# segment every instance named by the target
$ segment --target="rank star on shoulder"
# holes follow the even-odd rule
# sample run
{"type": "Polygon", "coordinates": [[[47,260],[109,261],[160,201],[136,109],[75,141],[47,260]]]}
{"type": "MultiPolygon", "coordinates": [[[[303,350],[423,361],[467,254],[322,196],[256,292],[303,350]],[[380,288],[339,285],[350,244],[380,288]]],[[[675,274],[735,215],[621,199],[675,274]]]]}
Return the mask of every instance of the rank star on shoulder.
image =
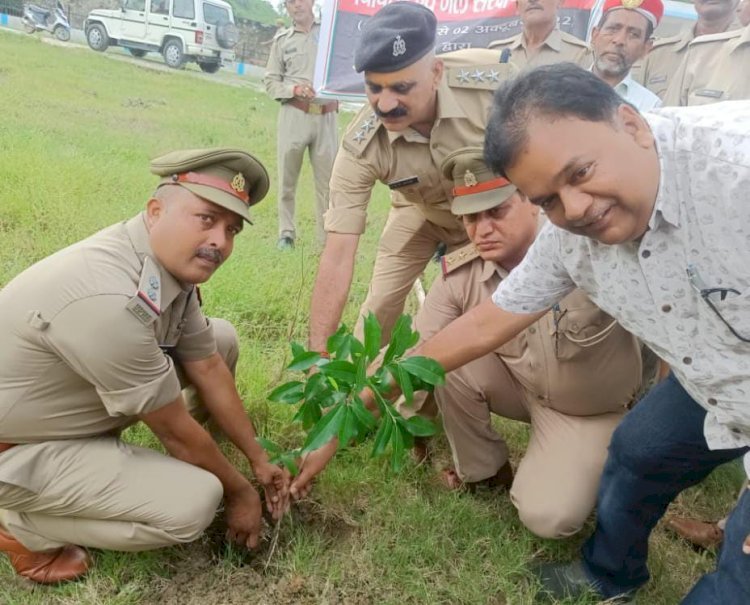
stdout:
{"type": "Polygon", "coordinates": [[[472,78],[477,82],[483,82],[484,80],[484,71],[482,71],[478,69],[476,69],[471,75],[472,78]]]}
{"type": "Polygon", "coordinates": [[[493,69],[487,72],[487,78],[492,82],[499,82],[499,72],[493,69]]]}
{"type": "Polygon", "coordinates": [[[465,84],[470,82],[470,72],[467,70],[462,69],[459,73],[457,77],[459,81],[460,82],[465,84]]]}
{"type": "Polygon", "coordinates": [[[358,130],[353,137],[355,141],[359,143],[363,141],[365,139],[366,135],[364,131],[362,130],[358,130]]]}

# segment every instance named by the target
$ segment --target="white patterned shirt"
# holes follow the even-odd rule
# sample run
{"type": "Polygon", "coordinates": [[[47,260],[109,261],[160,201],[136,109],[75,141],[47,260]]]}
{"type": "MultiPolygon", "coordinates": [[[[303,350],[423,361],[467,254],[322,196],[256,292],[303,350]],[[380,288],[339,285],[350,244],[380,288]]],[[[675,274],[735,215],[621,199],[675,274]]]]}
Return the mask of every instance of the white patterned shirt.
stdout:
{"type": "MultiPolygon", "coordinates": [[[[739,294],[729,293],[722,302],[716,293],[709,297],[724,318],[741,336],[750,339],[750,101],[734,101],[690,108],[664,108],[645,116],[655,137],[660,166],[660,183],[648,230],[639,241],[609,246],[547,224],[522,262],[498,288],[492,298],[496,305],[513,313],[528,313],[546,310],[577,286],[586,291],[594,303],[649,346],[669,364],[683,387],[707,412],[704,428],[707,443],[711,450],[750,446],[750,344],[733,335],[695,288],[731,288],[739,294]],[[700,277],[689,279],[687,269],[690,264],[700,277]]],[[[750,476],[750,453],[745,458],[745,468],[750,476]]]]}

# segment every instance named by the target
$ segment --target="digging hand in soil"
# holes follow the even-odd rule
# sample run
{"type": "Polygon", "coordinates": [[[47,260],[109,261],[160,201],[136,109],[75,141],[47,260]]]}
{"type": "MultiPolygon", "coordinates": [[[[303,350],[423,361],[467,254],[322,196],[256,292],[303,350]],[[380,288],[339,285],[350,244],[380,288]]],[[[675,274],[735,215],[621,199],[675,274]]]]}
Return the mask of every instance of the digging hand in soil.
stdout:
{"type": "Polygon", "coordinates": [[[278,466],[266,461],[263,461],[253,465],[253,472],[256,478],[263,487],[265,492],[265,496],[266,506],[274,521],[278,521],[288,510],[289,506],[289,486],[290,476],[288,472],[278,466]]]}
{"type": "Polygon", "coordinates": [[[250,549],[257,547],[262,523],[262,506],[258,492],[249,484],[238,491],[230,494],[226,494],[226,501],[225,505],[227,528],[227,538],[250,549]]]}
{"type": "Polygon", "coordinates": [[[337,450],[338,440],[334,438],[320,448],[310,453],[304,457],[300,466],[300,472],[294,479],[291,484],[290,491],[291,496],[295,501],[306,497],[312,489],[313,482],[315,478],[326,466],[337,450]]]}

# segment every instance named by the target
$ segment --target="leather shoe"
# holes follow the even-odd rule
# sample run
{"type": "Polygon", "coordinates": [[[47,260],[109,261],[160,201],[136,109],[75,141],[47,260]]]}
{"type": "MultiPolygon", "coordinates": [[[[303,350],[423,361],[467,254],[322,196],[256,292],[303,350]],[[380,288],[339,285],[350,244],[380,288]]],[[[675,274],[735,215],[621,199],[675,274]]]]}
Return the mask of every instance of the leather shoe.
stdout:
{"type": "Polygon", "coordinates": [[[19,575],[35,582],[43,584],[54,584],[79,578],[86,573],[91,563],[90,557],[84,548],[74,545],[68,545],[50,551],[34,552],[27,549],[22,544],[6,531],[0,528],[0,552],[4,552],[9,558],[12,566],[19,575]]]}
{"type": "Polygon", "coordinates": [[[441,470],[440,479],[441,483],[450,490],[466,490],[473,493],[498,489],[504,489],[509,490],[513,484],[514,474],[510,462],[506,460],[506,463],[498,470],[496,474],[486,479],[475,482],[465,482],[460,479],[454,468],[448,468],[441,470]]]}
{"type": "MultiPolygon", "coordinates": [[[[595,584],[587,577],[580,559],[569,563],[543,563],[532,568],[532,572],[542,585],[543,592],[557,600],[589,594],[601,595],[595,584]]],[[[635,603],[634,599],[635,591],[630,591],[609,599],[605,602],[620,605],[629,605],[635,603]]]]}
{"type": "Polygon", "coordinates": [[[675,516],[667,519],[665,523],[666,527],[674,533],[688,541],[694,546],[699,548],[713,550],[719,547],[723,541],[724,533],[722,529],[716,523],[702,521],[685,517],[679,517],[675,516]]]}

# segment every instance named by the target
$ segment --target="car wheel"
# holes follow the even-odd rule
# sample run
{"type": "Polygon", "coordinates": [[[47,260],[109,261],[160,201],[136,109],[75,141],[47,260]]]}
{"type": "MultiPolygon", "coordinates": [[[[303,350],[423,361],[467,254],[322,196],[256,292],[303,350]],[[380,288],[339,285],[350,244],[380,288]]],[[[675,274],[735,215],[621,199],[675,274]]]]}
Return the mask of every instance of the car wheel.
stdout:
{"type": "Polygon", "coordinates": [[[165,63],[171,68],[178,69],[184,67],[185,59],[182,44],[180,40],[170,39],[164,45],[162,52],[165,63]]]}
{"type": "Polygon", "coordinates": [[[239,40],[239,31],[235,24],[231,22],[224,22],[217,27],[217,40],[220,46],[227,49],[234,48],[237,44],[239,40]]]}
{"type": "Polygon", "coordinates": [[[200,63],[199,65],[201,70],[206,73],[215,73],[220,69],[221,65],[218,63],[200,63]]]}
{"type": "Polygon", "coordinates": [[[53,32],[54,35],[58,40],[66,42],[70,40],[71,35],[70,30],[60,25],[58,25],[53,32]]]}
{"type": "Polygon", "coordinates": [[[93,24],[87,29],[86,34],[87,41],[90,48],[98,52],[102,52],[106,50],[109,45],[109,39],[103,25],[96,23],[93,24]]]}
{"type": "Polygon", "coordinates": [[[138,58],[142,58],[146,55],[148,51],[141,49],[132,48],[128,48],[129,53],[133,56],[138,58]]]}

